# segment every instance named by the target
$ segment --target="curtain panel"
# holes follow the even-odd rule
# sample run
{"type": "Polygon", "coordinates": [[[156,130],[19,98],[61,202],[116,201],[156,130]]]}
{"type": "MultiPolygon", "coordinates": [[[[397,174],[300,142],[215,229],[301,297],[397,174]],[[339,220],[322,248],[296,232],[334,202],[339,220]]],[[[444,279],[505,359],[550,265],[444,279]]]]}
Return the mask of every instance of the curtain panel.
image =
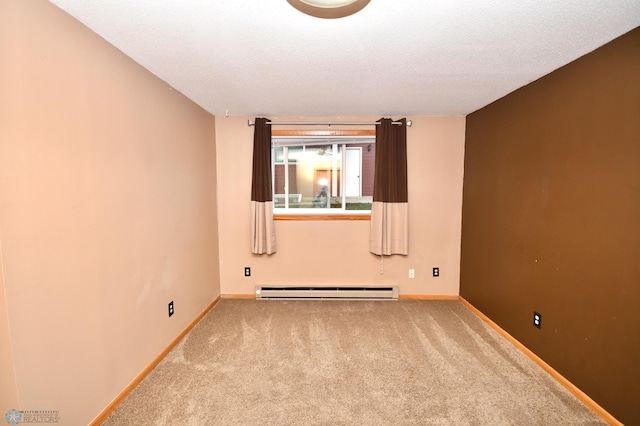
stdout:
{"type": "Polygon", "coordinates": [[[408,201],[406,118],[400,119],[401,125],[393,124],[393,119],[381,118],[376,127],[376,151],[373,200],[370,227],[370,252],[377,255],[391,255],[395,254],[408,255],[408,201]]]}
{"type": "Polygon", "coordinates": [[[273,216],[272,174],[271,165],[271,126],[267,118],[256,118],[254,130],[253,157],[251,200],[251,234],[252,254],[271,254],[276,252],[276,245],[275,228],[273,216]]]}

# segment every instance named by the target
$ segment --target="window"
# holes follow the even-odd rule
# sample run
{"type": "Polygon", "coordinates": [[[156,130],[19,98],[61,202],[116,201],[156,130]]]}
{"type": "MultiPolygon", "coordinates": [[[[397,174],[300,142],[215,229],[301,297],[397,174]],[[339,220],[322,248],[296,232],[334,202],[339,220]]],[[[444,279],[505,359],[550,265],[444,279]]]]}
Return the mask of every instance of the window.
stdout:
{"type": "Polygon", "coordinates": [[[273,186],[274,214],[365,214],[370,213],[373,195],[374,166],[375,162],[375,135],[361,136],[272,136],[273,186]]]}

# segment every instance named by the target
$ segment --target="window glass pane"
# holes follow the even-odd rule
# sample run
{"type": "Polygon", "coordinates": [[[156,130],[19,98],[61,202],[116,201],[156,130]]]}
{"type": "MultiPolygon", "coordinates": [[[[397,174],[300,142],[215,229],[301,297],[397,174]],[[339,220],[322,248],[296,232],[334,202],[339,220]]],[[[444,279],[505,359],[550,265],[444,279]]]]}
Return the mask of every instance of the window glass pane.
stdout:
{"type": "Polygon", "coordinates": [[[373,191],[373,174],[375,159],[375,139],[369,138],[365,140],[343,139],[335,138],[323,141],[317,138],[311,139],[308,145],[298,137],[297,141],[277,140],[274,144],[274,206],[279,209],[289,209],[308,212],[328,209],[332,211],[370,211],[373,191]]]}
{"type": "Polygon", "coordinates": [[[283,164],[284,160],[284,148],[282,147],[277,147],[273,148],[273,160],[275,164],[283,164]]]}
{"type": "Polygon", "coordinates": [[[288,163],[288,194],[289,208],[297,208],[304,207],[303,198],[303,194],[300,192],[298,183],[300,178],[300,171],[304,154],[304,147],[300,146],[291,146],[287,148],[288,153],[287,157],[288,163]]]}
{"type": "Polygon", "coordinates": [[[288,159],[289,163],[296,163],[300,157],[301,159],[304,154],[304,151],[305,147],[301,146],[292,146],[288,148],[288,159]]]}
{"type": "Polygon", "coordinates": [[[345,171],[344,169],[345,182],[346,210],[356,211],[361,210],[370,211],[373,197],[373,187],[375,163],[375,143],[371,142],[365,143],[349,143],[345,145],[346,154],[345,157],[345,171]]]}
{"type": "Polygon", "coordinates": [[[288,148],[289,152],[288,158],[289,162],[289,208],[342,208],[342,201],[340,197],[340,168],[341,160],[339,146],[327,145],[325,146],[293,146],[288,148]]]}

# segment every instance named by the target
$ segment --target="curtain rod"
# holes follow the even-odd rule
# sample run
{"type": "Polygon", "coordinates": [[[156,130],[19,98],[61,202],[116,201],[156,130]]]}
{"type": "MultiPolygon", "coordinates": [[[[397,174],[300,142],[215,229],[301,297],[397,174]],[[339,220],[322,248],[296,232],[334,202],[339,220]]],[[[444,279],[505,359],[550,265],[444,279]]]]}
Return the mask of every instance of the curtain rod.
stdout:
{"type": "MultiPolygon", "coordinates": [[[[378,122],[267,122],[266,125],[325,125],[330,127],[333,125],[349,125],[353,126],[366,125],[378,125],[378,122]]],[[[252,120],[248,120],[248,126],[254,126],[256,122],[252,120]]],[[[412,127],[412,121],[407,119],[406,123],[407,127],[412,127]]],[[[403,124],[399,121],[393,121],[392,123],[396,125],[400,125],[403,124]]]]}

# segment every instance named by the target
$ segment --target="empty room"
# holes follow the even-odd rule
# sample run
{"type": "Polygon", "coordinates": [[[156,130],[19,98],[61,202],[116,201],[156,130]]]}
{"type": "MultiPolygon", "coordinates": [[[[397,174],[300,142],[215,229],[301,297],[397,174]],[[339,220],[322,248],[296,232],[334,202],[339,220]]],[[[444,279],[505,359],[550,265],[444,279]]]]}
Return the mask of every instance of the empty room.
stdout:
{"type": "Polygon", "coordinates": [[[330,0],[207,1],[0,0],[0,412],[6,424],[53,423],[64,425],[293,425],[308,424],[559,425],[640,424],[640,199],[640,4],[635,0],[521,2],[330,0]]]}

